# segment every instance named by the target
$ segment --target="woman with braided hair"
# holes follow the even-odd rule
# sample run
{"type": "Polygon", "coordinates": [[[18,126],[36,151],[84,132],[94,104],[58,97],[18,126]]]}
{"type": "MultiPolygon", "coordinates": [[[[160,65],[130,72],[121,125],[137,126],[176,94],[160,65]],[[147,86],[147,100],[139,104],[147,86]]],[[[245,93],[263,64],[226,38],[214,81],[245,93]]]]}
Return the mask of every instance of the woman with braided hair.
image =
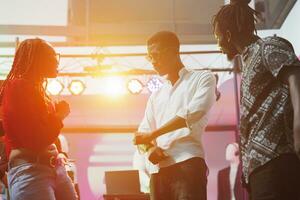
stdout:
{"type": "Polygon", "coordinates": [[[69,105],[63,100],[54,106],[44,89],[43,84],[47,78],[53,78],[57,76],[57,72],[58,62],[57,55],[51,45],[42,39],[27,39],[20,44],[15,56],[12,68],[5,81],[0,89],[0,102],[2,103],[3,119],[3,127],[5,134],[5,142],[7,154],[9,160],[8,179],[8,183],[10,194],[12,200],[18,200],[22,199],[29,200],[41,199],[46,200],[70,200],[77,199],[73,186],[70,179],[67,175],[64,166],[64,162],[60,158],[54,142],[58,136],[63,125],[62,121],[70,112],[69,105]]]}
{"type": "Polygon", "coordinates": [[[231,61],[239,53],[242,60],[241,73],[242,73],[241,92],[241,122],[240,126],[241,138],[241,152],[243,171],[245,182],[249,188],[252,199],[259,200],[281,200],[285,199],[292,200],[300,200],[300,192],[299,188],[300,182],[300,75],[300,62],[295,54],[292,44],[285,39],[275,36],[264,38],[259,38],[256,33],[255,24],[258,14],[255,10],[248,6],[249,0],[232,0],[230,4],[222,6],[218,13],[213,17],[213,27],[216,38],[221,49],[231,61]]]}

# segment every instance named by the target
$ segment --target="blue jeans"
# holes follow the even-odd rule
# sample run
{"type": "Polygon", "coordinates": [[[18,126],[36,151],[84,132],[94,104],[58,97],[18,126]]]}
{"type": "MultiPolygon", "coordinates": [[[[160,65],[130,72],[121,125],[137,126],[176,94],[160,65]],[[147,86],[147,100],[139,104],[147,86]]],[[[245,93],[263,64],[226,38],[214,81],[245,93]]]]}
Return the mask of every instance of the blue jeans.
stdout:
{"type": "Polygon", "coordinates": [[[76,200],[77,198],[73,185],[70,178],[69,178],[63,165],[58,165],[54,168],[42,164],[34,163],[26,163],[9,169],[8,176],[8,182],[10,197],[11,200],[72,200],[76,200]]]}

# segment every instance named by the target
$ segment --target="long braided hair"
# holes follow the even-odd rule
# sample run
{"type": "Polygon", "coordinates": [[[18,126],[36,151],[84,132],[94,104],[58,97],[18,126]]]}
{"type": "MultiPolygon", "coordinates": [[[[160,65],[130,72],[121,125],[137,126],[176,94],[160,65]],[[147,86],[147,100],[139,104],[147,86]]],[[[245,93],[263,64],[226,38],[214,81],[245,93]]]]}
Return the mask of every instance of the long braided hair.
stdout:
{"type": "Polygon", "coordinates": [[[216,26],[218,26],[219,30],[223,33],[225,33],[228,29],[232,34],[234,36],[241,36],[250,37],[254,34],[258,34],[256,29],[255,24],[260,16],[259,12],[258,12],[251,8],[248,4],[249,4],[251,0],[231,0],[229,4],[222,6],[218,13],[213,17],[213,22],[212,20],[214,32],[216,30],[216,26]]]}
{"type": "Polygon", "coordinates": [[[41,75],[41,67],[42,67],[41,63],[43,58],[44,48],[48,46],[48,45],[44,40],[37,38],[33,39],[28,39],[23,41],[19,46],[16,52],[13,63],[12,67],[6,79],[0,87],[0,106],[1,104],[5,87],[9,81],[13,80],[17,78],[24,78],[35,79],[37,83],[37,87],[39,91],[41,96],[45,98],[48,98],[44,90],[43,85],[44,79],[41,75]]]}

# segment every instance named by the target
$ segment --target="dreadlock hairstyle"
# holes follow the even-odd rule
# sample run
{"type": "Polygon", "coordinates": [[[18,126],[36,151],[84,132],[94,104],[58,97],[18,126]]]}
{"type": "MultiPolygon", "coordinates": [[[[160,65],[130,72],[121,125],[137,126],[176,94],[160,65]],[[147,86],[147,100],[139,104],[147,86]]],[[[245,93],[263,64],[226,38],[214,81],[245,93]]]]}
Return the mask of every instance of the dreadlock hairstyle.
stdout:
{"type": "MultiPolygon", "coordinates": [[[[12,67],[6,79],[0,87],[0,106],[1,104],[4,90],[7,83],[11,80],[13,80],[17,78],[27,78],[40,79],[43,77],[40,77],[41,71],[40,66],[41,68],[41,60],[43,59],[43,55],[48,45],[47,44],[44,40],[37,38],[33,39],[28,39],[23,41],[19,46],[16,52],[13,63],[12,67]]],[[[42,84],[44,80],[39,80],[38,89],[39,89],[42,96],[45,96],[45,93],[42,84]]]]}
{"type": "Polygon", "coordinates": [[[255,27],[255,24],[260,16],[258,12],[251,8],[248,4],[249,4],[251,0],[230,0],[230,4],[222,6],[218,13],[213,17],[213,22],[212,20],[214,32],[216,30],[216,26],[218,26],[219,30],[223,33],[225,33],[228,29],[234,36],[241,35],[248,36],[252,36],[253,34],[257,35],[257,31],[255,27]]]}

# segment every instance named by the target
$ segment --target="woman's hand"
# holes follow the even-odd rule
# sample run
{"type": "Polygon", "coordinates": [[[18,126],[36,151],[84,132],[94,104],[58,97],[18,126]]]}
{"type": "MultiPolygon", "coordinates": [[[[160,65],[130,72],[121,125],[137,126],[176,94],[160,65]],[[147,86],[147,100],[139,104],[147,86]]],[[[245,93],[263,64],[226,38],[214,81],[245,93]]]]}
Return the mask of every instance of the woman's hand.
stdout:
{"type": "Polygon", "coordinates": [[[65,119],[69,114],[70,113],[70,109],[69,104],[65,101],[61,101],[55,104],[56,114],[61,120],[65,119]]]}

